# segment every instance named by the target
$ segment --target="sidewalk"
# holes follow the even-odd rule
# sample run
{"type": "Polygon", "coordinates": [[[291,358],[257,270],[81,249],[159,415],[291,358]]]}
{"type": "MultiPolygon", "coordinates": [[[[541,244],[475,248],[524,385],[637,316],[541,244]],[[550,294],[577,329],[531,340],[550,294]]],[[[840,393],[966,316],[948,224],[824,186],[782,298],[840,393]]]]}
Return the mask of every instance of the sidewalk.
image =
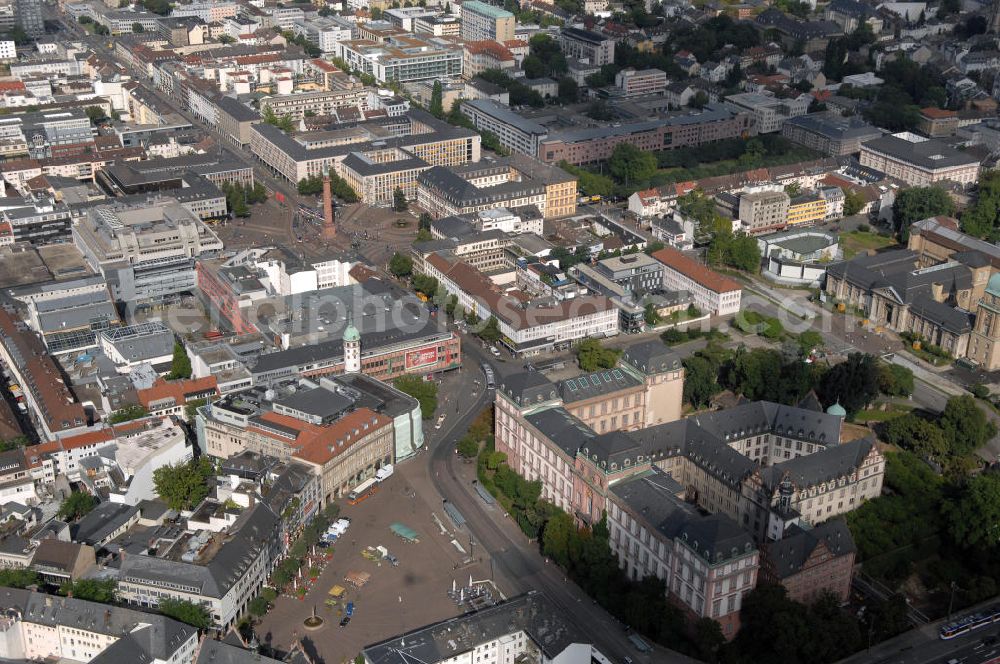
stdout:
{"type": "Polygon", "coordinates": [[[905,352],[901,352],[892,354],[890,361],[894,364],[910,369],[913,373],[915,377],[943,392],[952,396],[961,396],[970,393],[950,380],[927,368],[918,360],[906,356],[905,352]]]}

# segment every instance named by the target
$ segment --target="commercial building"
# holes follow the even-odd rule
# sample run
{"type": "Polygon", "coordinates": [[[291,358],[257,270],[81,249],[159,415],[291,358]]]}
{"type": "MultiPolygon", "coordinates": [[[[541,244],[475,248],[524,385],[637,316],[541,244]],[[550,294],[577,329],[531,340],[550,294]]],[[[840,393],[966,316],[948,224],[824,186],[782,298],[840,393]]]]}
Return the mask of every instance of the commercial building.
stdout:
{"type": "Polygon", "coordinates": [[[939,182],[950,181],[966,186],[972,185],[979,179],[980,159],[969,153],[960,151],[937,139],[928,139],[905,131],[863,143],[861,149],[859,160],[862,166],[870,167],[912,186],[926,186],[939,182]]]}
{"type": "Polygon", "coordinates": [[[105,276],[115,300],[128,303],[157,302],[172,298],[185,291],[193,292],[195,288],[195,259],[212,257],[223,249],[222,242],[203,222],[174,199],[152,199],[144,204],[114,203],[95,206],[73,227],[73,241],[92,269],[105,276]]]}
{"type": "Polygon", "coordinates": [[[40,196],[30,196],[22,200],[23,204],[7,206],[0,212],[0,219],[10,228],[13,242],[27,242],[36,246],[66,241],[70,236],[73,223],[71,213],[67,205],[52,198],[40,196]]]}
{"type": "Polygon", "coordinates": [[[448,166],[480,161],[481,137],[477,132],[443,122],[422,111],[410,110],[403,116],[382,118],[335,130],[299,133],[292,136],[267,123],[257,123],[250,126],[250,151],[273,173],[295,183],[307,178],[323,175],[342,161],[352,152],[364,153],[374,160],[376,156],[397,148],[434,166],[448,166]]]}
{"type": "Polygon", "coordinates": [[[825,112],[798,116],[787,119],[781,126],[781,132],[783,136],[806,147],[834,157],[838,157],[856,154],[860,151],[862,143],[882,136],[881,130],[867,123],[858,116],[845,117],[835,112],[825,112]]]}
{"type": "MultiPolygon", "coordinates": [[[[772,232],[783,229],[788,223],[789,218],[790,198],[781,188],[766,187],[762,190],[745,192],[739,195],[739,218],[748,233],[753,234],[772,232]]],[[[825,202],[822,209],[825,216],[825,202]]]]}
{"type": "Polygon", "coordinates": [[[841,256],[838,237],[834,234],[822,231],[800,228],[758,237],[757,242],[764,260],[763,275],[780,283],[800,285],[820,286],[825,276],[827,266],[841,256]]]}
{"type": "Polygon", "coordinates": [[[502,43],[515,38],[514,31],[516,22],[513,14],[499,7],[487,4],[478,0],[468,0],[461,4],[461,36],[464,41],[471,41],[494,40],[502,43]]]}
{"type": "Polygon", "coordinates": [[[429,664],[444,664],[455,661],[472,661],[476,658],[499,662],[541,661],[563,664],[589,664],[593,661],[606,661],[606,657],[592,645],[588,635],[581,633],[539,592],[532,591],[493,606],[427,626],[367,647],[362,652],[366,664],[405,664],[411,660],[429,664]]]}
{"type": "Polygon", "coordinates": [[[360,81],[352,80],[346,88],[333,90],[303,91],[262,97],[259,101],[259,109],[270,108],[277,117],[288,116],[295,121],[303,119],[308,112],[316,116],[333,116],[338,109],[349,108],[360,110],[367,110],[369,90],[360,81]]]}
{"type": "Polygon", "coordinates": [[[600,66],[614,63],[614,50],[615,40],[603,34],[578,28],[571,27],[560,30],[559,41],[563,54],[568,58],[572,58],[588,61],[591,65],[600,66]]]}
{"type": "Polygon", "coordinates": [[[720,316],[735,314],[740,310],[742,289],[738,283],[716,272],[673,248],[667,247],[653,253],[652,257],[664,264],[664,279],[663,286],[665,290],[690,292],[698,309],[711,315],[720,316]]]}
{"type": "Polygon", "coordinates": [[[421,208],[438,217],[458,216],[501,207],[506,208],[528,206],[536,206],[546,219],[575,213],[577,178],[558,168],[540,163],[528,157],[517,155],[508,158],[451,168],[437,167],[425,171],[417,177],[417,197],[421,208]]]}
{"type": "Polygon", "coordinates": [[[397,149],[392,151],[382,151],[377,161],[360,152],[352,152],[341,161],[338,170],[341,175],[354,190],[365,204],[376,206],[388,206],[393,204],[396,189],[400,189],[408,200],[415,200],[417,196],[417,176],[432,167],[425,160],[410,155],[403,150],[397,149]]]}
{"type": "Polygon", "coordinates": [[[463,79],[470,80],[485,71],[494,69],[498,70],[513,69],[517,64],[515,57],[507,47],[495,40],[483,40],[481,41],[468,41],[464,44],[463,79]]]}
{"type": "Polygon", "coordinates": [[[248,604],[257,594],[273,568],[283,547],[280,535],[281,520],[266,503],[258,503],[239,514],[238,518],[225,528],[225,536],[214,546],[208,545],[216,539],[211,531],[200,530],[195,534],[184,534],[190,550],[181,552],[158,537],[149,542],[151,533],[140,533],[142,549],[156,551],[151,556],[134,552],[121,558],[117,592],[121,602],[154,610],[165,598],[187,601],[206,607],[216,629],[229,630],[246,611],[248,604]]]}
{"type": "Polygon", "coordinates": [[[627,293],[636,296],[640,296],[653,291],[662,290],[664,281],[663,276],[664,264],[654,258],[643,253],[637,253],[598,260],[594,267],[597,271],[613,282],[624,288],[627,293]]]}
{"type": "Polygon", "coordinates": [[[363,39],[338,42],[336,54],[354,69],[373,76],[380,82],[404,82],[448,78],[462,74],[464,53],[461,43],[453,38],[401,34],[390,36],[384,43],[363,39]]]}
{"type": "Polygon", "coordinates": [[[574,165],[609,160],[617,144],[627,143],[644,151],[659,151],[685,147],[692,147],[721,140],[743,137],[752,132],[752,120],[746,113],[734,111],[717,104],[710,104],[700,111],[692,110],[668,113],[657,119],[638,122],[629,122],[612,125],[595,126],[591,128],[554,131],[540,141],[538,158],[547,163],[558,163],[564,160],[574,165]]]}
{"type": "Polygon", "coordinates": [[[470,119],[477,129],[494,134],[503,146],[513,151],[533,157],[539,155],[539,146],[549,133],[547,128],[516,113],[507,106],[502,105],[491,99],[477,99],[461,102],[461,112],[470,119]]]}
{"type": "Polygon", "coordinates": [[[12,588],[1,588],[0,593],[0,608],[4,616],[0,626],[0,658],[11,660],[66,660],[84,662],[142,661],[151,664],[189,664],[194,662],[199,641],[198,629],[164,616],[106,604],[12,588]]]}
{"type": "Polygon", "coordinates": [[[17,24],[28,36],[34,39],[39,39],[45,35],[45,29],[42,8],[42,0],[13,0],[14,12],[17,24]]]}
{"type": "Polygon", "coordinates": [[[954,135],[957,131],[959,126],[959,116],[956,111],[941,109],[934,107],[921,109],[917,129],[923,134],[931,138],[940,138],[954,135]]]}

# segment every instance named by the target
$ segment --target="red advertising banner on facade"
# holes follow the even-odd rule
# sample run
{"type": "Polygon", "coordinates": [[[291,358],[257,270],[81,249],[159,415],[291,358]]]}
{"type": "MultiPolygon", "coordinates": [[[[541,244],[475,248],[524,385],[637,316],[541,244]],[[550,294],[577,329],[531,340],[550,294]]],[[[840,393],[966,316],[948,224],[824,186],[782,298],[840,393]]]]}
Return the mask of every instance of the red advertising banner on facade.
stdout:
{"type": "Polygon", "coordinates": [[[407,352],[405,356],[405,367],[407,371],[421,367],[436,364],[438,361],[438,356],[437,347],[433,347],[407,352]]]}

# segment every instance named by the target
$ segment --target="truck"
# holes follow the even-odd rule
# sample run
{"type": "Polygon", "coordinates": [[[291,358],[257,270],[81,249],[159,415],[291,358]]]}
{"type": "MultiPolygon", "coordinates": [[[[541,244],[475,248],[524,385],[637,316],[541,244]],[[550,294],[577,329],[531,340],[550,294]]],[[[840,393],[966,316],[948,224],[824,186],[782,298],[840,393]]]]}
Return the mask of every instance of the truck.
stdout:
{"type": "Polygon", "coordinates": [[[375,478],[380,483],[386,480],[393,475],[394,469],[393,464],[386,464],[376,472],[375,478]]]}

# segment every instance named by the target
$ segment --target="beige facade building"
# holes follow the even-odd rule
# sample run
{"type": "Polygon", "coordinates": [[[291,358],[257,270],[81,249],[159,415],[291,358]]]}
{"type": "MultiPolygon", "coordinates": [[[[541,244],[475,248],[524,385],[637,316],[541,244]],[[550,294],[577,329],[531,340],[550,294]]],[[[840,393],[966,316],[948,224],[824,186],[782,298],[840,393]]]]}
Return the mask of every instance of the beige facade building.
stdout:
{"type": "Polygon", "coordinates": [[[463,40],[468,41],[494,40],[502,43],[513,39],[516,22],[513,14],[499,7],[475,0],[468,0],[461,5],[461,36],[463,40]]]}
{"type": "Polygon", "coordinates": [[[980,160],[970,153],[960,151],[937,139],[930,139],[905,132],[862,143],[859,160],[861,165],[876,169],[911,186],[926,186],[939,182],[950,181],[966,186],[974,185],[979,178],[980,160]]]}

